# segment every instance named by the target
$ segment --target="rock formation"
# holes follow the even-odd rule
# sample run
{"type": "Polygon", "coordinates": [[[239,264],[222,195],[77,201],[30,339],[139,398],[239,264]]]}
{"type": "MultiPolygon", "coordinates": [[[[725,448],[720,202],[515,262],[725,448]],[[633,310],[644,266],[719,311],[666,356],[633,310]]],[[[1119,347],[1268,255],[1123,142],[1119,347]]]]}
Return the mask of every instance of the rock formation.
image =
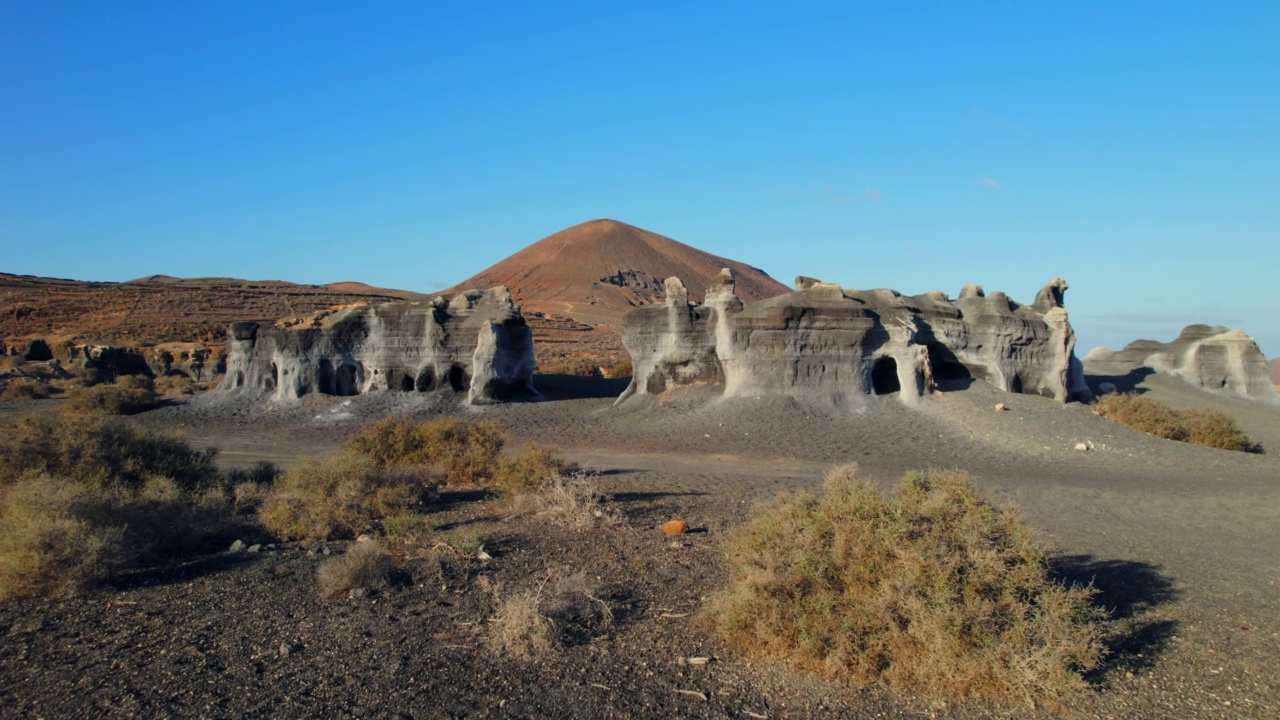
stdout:
{"type": "Polygon", "coordinates": [[[843,405],[866,396],[896,393],[908,403],[931,392],[937,381],[981,378],[1007,391],[1037,394],[1063,401],[1088,398],[1081,365],[1074,355],[1075,338],[1061,299],[1068,285],[1058,277],[1041,290],[1033,306],[1018,305],[1002,293],[986,294],[979,286],[966,285],[959,299],[951,300],[941,291],[906,297],[893,290],[856,291],[805,277],[797,278],[795,292],[746,304],[736,295],[732,273],[726,268],[707,289],[705,304],[691,303],[679,278],[666,280],[664,303],[635,309],[627,315],[622,339],[633,360],[634,378],[618,403],[638,394],[655,394],[675,386],[704,383],[722,386],[724,396],[778,394],[843,405]]]}
{"type": "Polygon", "coordinates": [[[1120,378],[1145,369],[1179,378],[1197,387],[1280,403],[1280,395],[1268,375],[1267,361],[1253,338],[1240,330],[1194,323],[1184,328],[1178,338],[1169,343],[1146,340],[1133,341],[1119,351],[1095,347],[1083,360],[1090,376],[1120,378]]]}
{"type": "Polygon", "coordinates": [[[307,320],[289,320],[269,326],[251,322],[233,323],[228,332],[227,372],[219,391],[264,394],[280,400],[295,399],[312,392],[334,395],[355,395],[377,390],[428,392],[440,389],[466,393],[470,404],[485,404],[522,395],[537,395],[532,384],[534,357],[530,330],[504,286],[482,291],[475,290],[429,301],[350,306],[320,313],[307,320]]]}

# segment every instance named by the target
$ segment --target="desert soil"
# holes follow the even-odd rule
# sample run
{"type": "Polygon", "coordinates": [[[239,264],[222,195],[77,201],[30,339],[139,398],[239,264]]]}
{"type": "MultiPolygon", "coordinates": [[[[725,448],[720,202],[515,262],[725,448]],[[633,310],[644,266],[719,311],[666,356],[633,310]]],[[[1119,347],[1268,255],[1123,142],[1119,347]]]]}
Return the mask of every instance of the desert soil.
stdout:
{"type": "MultiPolygon", "coordinates": [[[[597,482],[623,523],[577,531],[466,493],[445,494],[436,513],[440,543],[463,547],[481,540],[492,560],[437,553],[413,566],[412,580],[361,599],[320,597],[315,567],[346,543],[272,545],[256,555],[215,552],[178,566],[140,570],[74,600],[9,602],[0,607],[0,708],[10,717],[816,717],[1037,717],[1046,711],[969,702],[946,705],[813,679],[780,664],[750,662],[725,648],[698,625],[697,610],[726,575],[719,543],[753,506],[786,491],[819,488],[824,471],[836,463],[858,462],[864,474],[888,485],[911,467],[966,469],[994,502],[1017,506],[1053,553],[1053,571],[1067,581],[1093,582],[1112,615],[1106,626],[1111,653],[1088,693],[1071,701],[1070,715],[1103,718],[1280,717],[1280,408],[1203,393],[1153,375],[1140,388],[1175,404],[1221,407],[1234,415],[1269,451],[1261,456],[1210,450],[1151,438],[1103,420],[1085,406],[997,392],[981,383],[939,394],[915,408],[891,398],[872,398],[860,408],[807,407],[779,398],[716,400],[698,388],[613,409],[619,381],[541,377],[542,402],[466,409],[441,396],[377,394],[355,398],[312,397],[292,406],[255,406],[210,396],[137,416],[143,427],[183,430],[195,444],[218,447],[225,466],[247,466],[261,459],[287,465],[331,452],[359,423],[395,412],[425,418],[445,412],[498,421],[516,440],[558,444],[567,456],[600,473],[597,482]],[[499,656],[485,644],[482,631],[499,595],[534,586],[548,573],[583,570],[615,616],[536,662],[499,656]],[[674,516],[687,520],[696,531],[670,540],[655,528],[674,516]],[[681,663],[690,656],[711,658],[705,666],[681,663]]],[[[26,412],[56,412],[56,401],[0,404],[0,420],[26,412]]]]}

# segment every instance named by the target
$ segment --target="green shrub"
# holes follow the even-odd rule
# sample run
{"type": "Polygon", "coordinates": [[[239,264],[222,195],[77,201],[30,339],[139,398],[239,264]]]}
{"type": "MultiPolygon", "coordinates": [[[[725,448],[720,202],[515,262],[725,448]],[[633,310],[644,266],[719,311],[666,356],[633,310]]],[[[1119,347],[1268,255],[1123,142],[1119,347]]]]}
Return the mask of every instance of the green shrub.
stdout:
{"type": "Polygon", "coordinates": [[[1237,426],[1233,418],[1220,412],[1194,409],[1176,410],[1155,399],[1134,393],[1113,394],[1102,395],[1094,403],[1094,410],[1104,417],[1137,430],[1162,438],[1220,449],[1249,452],[1260,452],[1261,448],[1237,426]]]}
{"type": "Polygon", "coordinates": [[[784,659],[808,670],[860,684],[880,683],[891,689],[947,696],[981,696],[1032,703],[1051,702],[1086,686],[1080,673],[1096,666],[1102,652],[1097,621],[1102,612],[1091,605],[1092,589],[1062,587],[1049,581],[1044,556],[1028,527],[1011,510],[1000,510],[982,499],[964,473],[908,473],[891,499],[873,484],[857,479],[853,465],[830,471],[823,495],[792,494],[757,512],[727,540],[731,579],[710,604],[706,618],[731,646],[749,654],[784,659]]]}
{"type": "Polygon", "coordinates": [[[282,539],[324,540],[334,538],[354,538],[364,532],[375,530],[379,521],[401,514],[428,501],[438,485],[438,479],[430,473],[384,466],[368,458],[349,454],[340,454],[320,461],[311,461],[280,476],[257,513],[265,528],[282,539]]]}
{"type": "Polygon", "coordinates": [[[86,485],[140,488],[150,476],[170,477],[184,492],[202,489],[216,482],[219,475],[213,461],[215,450],[197,451],[178,435],[151,435],[118,421],[95,418],[46,418],[28,417],[0,426],[0,483],[11,482],[25,475],[48,475],[64,477],[86,485]]]}
{"type": "Polygon", "coordinates": [[[119,378],[116,383],[73,388],[68,394],[68,399],[63,411],[72,414],[97,415],[126,415],[139,413],[157,407],[158,399],[152,379],[139,375],[126,375],[119,378]]]}

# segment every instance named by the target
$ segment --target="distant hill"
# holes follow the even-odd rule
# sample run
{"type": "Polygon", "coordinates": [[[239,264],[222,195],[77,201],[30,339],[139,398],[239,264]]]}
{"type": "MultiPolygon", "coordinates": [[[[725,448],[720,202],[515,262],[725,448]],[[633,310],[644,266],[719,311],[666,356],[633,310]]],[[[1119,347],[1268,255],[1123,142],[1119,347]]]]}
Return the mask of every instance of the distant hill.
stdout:
{"type": "Polygon", "coordinates": [[[121,283],[79,281],[0,273],[0,339],[76,339],[116,345],[168,342],[190,342],[223,343],[228,323],[239,320],[271,321],[281,317],[305,315],[339,304],[421,299],[428,296],[406,291],[380,289],[357,283],[338,283],[330,286],[306,285],[273,280],[257,281],[223,278],[186,279],[157,275],[121,283]]]}
{"type": "Polygon", "coordinates": [[[1268,365],[1268,374],[1273,384],[1280,386],[1280,357],[1269,360],[1268,365]]]}
{"type": "Polygon", "coordinates": [[[791,291],[760,269],[699,250],[664,236],[618,221],[603,219],[580,224],[548,236],[444,292],[480,287],[507,286],[524,310],[568,319],[619,334],[623,316],[635,307],[663,300],[663,281],[670,276],[680,277],[694,299],[702,300],[708,283],[725,267],[733,271],[739,296],[746,300],[762,299],[791,291]]]}
{"type": "MultiPolygon", "coordinates": [[[[790,289],[754,267],[702,251],[652,232],[612,220],[596,220],[565,229],[533,244],[452,288],[432,295],[446,295],[469,289],[508,286],[533,329],[539,364],[546,368],[571,366],[574,371],[612,363],[628,357],[621,343],[622,317],[634,307],[662,301],[664,278],[679,276],[695,299],[702,300],[708,282],[727,266],[734,272],[739,296],[748,301],[786,293],[790,289]]],[[[266,321],[307,315],[336,305],[428,299],[431,295],[374,287],[354,280],[313,286],[277,280],[245,280],[230,278],[180,278],[157,274],[122,283],[77,281],[0,273],[0,340],[15,342],[39,336],[51,342],[75,340],[125,346],[149,343],[192,342],[221,346],[229,323],[241,320],[266,321]]]]}

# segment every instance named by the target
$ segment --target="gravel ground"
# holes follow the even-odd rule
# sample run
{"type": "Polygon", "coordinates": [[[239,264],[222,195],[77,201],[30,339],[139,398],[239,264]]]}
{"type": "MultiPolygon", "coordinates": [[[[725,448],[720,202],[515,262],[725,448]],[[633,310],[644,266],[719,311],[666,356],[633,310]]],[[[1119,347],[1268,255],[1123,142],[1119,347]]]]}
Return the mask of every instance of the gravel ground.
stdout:
{"type": "MultiPolygon", "coordinates": [[[[217,446],[224,465],[245,467],[262,458],[286,465],[329,452],[362,421],[398,412],[420,417],[449,413],[496,420],[516,439],[558,444],[566,455],[601,473],[596,481],[624,523],[578,531],[460,495],[436,512],[442,546],[482,540],[493,559],[481,562],[437,548],[413,563],[407,581],[363,599],[320,597],[314,568],[345,544],[277,546],[254,555],[211,554],[179,566],[141,570],[77,599],[15,602],[0,605],[0,708],[11,717],[217,717],[326,715],[372,717],[1035,717],[1039,712],[969,703],[945,706],[812,680],[785,667],[748,663],[719,646],[695,620],[703,598],[724,578],[719,543],[756,503],[786,490],[817,487],[832,464],[857,461],[865,474],[889,484],[910,467],[967,469],[995,502],[1016,505],[1054,553],[1054,571],[1066,579],[1095,583],[1113,616],[1107,628],[1113,654],[1071,711],[1081,717],[1280,717],[1280,521],[1280,408],[1221,398],[1152,376],[1142,388],[1177,405],[1208,404],[1232,412],[1273,454],[1247,455],[1164,442],[1113,424],[1083,406],[997,392],[979,382],[909,409],[894,398],[871,398],[861,407],[810,407],[782,398],[715,400],[710,389],[694,389],[613,408],[619,382],[543,378],[544,402],[462,409],[450,398],[379,394],[354,398],[311,398],[292,406],[262,407],[212,396],[138,416],[144,427],[184,430],[195,444],[217,446]],[[542,661],[524,662],[496,655],[482,640],[497,597],[533,585],[547,572],[585,571],[615,615],[612,623],[583,634],[542,661]],[[654,528],[671,517],[686,518],[696,531],[671,542],[654,528]],[[703,667],[680,664],[687,657],[711,657],[703,667]]],[[[57,410],[57,402],[0,405],[0,416],[57,410]]]]}

